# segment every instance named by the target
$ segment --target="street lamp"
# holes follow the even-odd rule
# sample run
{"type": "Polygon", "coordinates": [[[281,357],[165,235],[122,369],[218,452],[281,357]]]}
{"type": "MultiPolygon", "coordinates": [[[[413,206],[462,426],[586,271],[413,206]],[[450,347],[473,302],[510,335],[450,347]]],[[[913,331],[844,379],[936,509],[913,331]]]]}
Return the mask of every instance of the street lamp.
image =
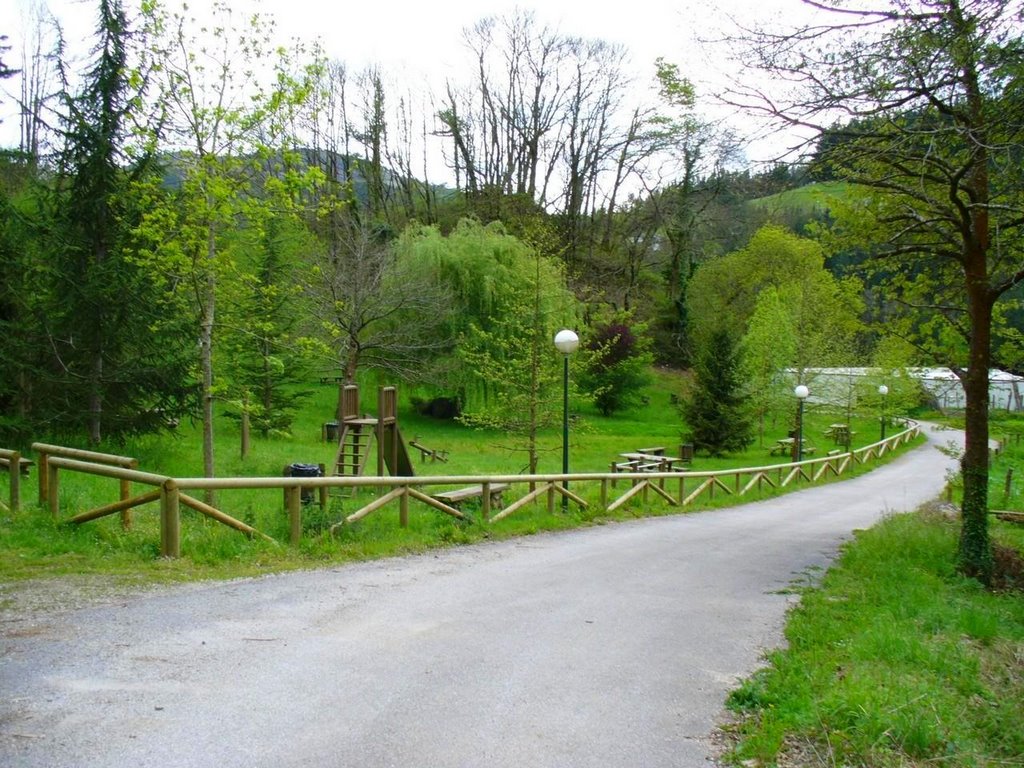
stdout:
{"type": "Polygon", "coordinates": [[[807,386],[800,384],[795,387],[794,394],[798,400],[798,413],[796,443],[796,459],[798,463],[803,460],[803,440],[802,436],[803,426],[803,415],[804,401],[809,395],[809,390],[807,386]]]}
{"type": "MultiPolygon", "coordinates": [[[[579,337],[573,330],[563,329],[554,336],[554,346],[564,356],[563,379],[563,430],[562,471],[563,475],[567,475],[569,470],[569,358],[579,347],[579,337]]],[[[567,510],[568,500],[563,494],[562,501],[562,509],[567,510]]],[[[563,480],[563,488],[568,489],[568,480],[563,480]]]]}
{"type": "Polygon", "coordinates": [[[878,392],[881,398],[881,440],[885,441],[886,431],[886,397],[889,391],[888,387],[884,383],[878,387],[878,392]]]}

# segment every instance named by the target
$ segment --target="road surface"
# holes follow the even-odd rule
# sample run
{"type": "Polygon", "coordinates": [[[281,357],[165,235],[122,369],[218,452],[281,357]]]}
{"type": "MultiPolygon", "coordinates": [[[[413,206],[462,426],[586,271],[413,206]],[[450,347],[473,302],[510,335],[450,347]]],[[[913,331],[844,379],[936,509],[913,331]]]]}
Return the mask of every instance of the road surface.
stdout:
{"type": "Polygon", "coordinates": [[[759,665],[764,650],[778,646],[793,583],[812,581],[854,529],[868,527],[886,513],[911,509],[938,494],[954,461],[933,446],[951,440],[948,432],[869,475],[730,509],[628,522],[389,560],[247,580],[166,588],[78,609],[29,615],[0,625],[0,765],[13,767],[316,767],[659,768],[709,765],[726,694],[759,665]]]}

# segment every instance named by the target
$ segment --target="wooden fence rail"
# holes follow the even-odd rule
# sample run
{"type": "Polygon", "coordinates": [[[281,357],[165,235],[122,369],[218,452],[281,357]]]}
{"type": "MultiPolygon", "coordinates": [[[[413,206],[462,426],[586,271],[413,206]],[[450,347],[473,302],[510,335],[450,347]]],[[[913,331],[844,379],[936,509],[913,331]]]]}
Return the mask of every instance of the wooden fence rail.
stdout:
{"type": "MultiPolygon", "coordinates": [[[[49,464],[51,457],[75,460],[133,470],[139,468],[137,459],[87,450],[36,442],[31,445],[38,457],[38,497],[40,505],[48,504],[53,511],[56,506],[56,489],[50,489],[51,474],[49,464]]],[[[125,501],[131,498],[131,480],[120,477],[120,500],[125,501]]],[[[131,506],[126,506],[121,509],[121,519],[123,528],[130,529],[132,521],[131,506]]]]}
{"type": "Polygon", "coordinates": [[[0,501],[0,506],[6,507],[12,512],[18,512],[20,508],[20,478],[22,466],[22,456],[17,450],[0,449],[0,467],[8,468],[9,482],[9,506],[0,501]]]}
{"type": "Polygon", "coordinates": [[[466,514],[420,490],[434,486],[476,485],[481,487],[481,517],[484,522],[497,522],[546,494],[548,510],[554,512],[556,496],[561,495],[584,509],[589,502],[566,488],[566,483],[600,483],[600,507],[611,512],[639,496],[646,502],[651,494],[674,506],[688,506],[705,496],[712,500],[717,492],[740,497],[764,487],[782,488],[802,480],[812,484],[828,476],[839,477],[853,467],[879,458],[920,434],[918,424],[908,421],[905,430],[876,443],[846,453],[783,464],[700,472],[693,471],[590,473],[528,475],[392,477],[278,477],[226,478],[174,478],[138,471],[135,467],[115,466],[67,456],[73,452],[80,457],[88,453],[46,445],[47,503],[55,517],[58,512],[59,469],[117,478],[124,484],[141,483],[158,489],[135,497],[123,496],[119,502],[75,515],[71,522],[83,522],[160,499],[162,557],[180,557],[180,506],[184,505],[248,535],[270,538],[227,514],[184,493],[193,490],[283,489],[291,543],[298,544],[302,531],[302,489],[376,487],[386,492],[331,527],[332,533],[343,524],[355,522],[395,501],[399,503],[399,525],[407,526],[409,498],[445,513],[466,520],[466,514]],[[491,516],[491,486],[498,484],[529,487],[528,493],[491,516]],[[631,487],[609,502],[609,491],[616,481],[629,481],[631,487]]]}

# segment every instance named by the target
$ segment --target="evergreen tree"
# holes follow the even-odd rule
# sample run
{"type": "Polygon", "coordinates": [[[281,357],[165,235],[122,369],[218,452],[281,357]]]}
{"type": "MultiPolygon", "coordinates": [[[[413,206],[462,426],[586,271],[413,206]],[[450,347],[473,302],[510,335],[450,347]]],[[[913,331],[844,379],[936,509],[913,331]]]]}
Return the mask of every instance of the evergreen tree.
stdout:
{"type": "Polygon", "coordinates": [[[55,432],[86,432],[91,443],[98,443],[107,435],[150,430],[182,414],[187,398],[187,370],[182,351],[187,338],[174,318],[163,314],[161,279],[133,261],[138,245],[135,229],[142,216],[141,189],[155,190],[156,169],[150,156],[132,145],[132,116],[136,117],[144,80],[130,68],[131,29],[119,0],[104,0],[100,4],[93,62],[77,95],[70,94],[71,76],[60,62],[63,84],[62,146],[54,179],[36,223],[47,268],[41,270],[46,307],[38,332],[51,356],[37,384],[51,389],[48,397],[37,399],[37,418],[46,416],[55,432]]]}
{"type": "Polygon", "coordinates": [[[752,442],[752,425],[744,391],[738,344],[727,331],[718,328],[698,348],[694,368],[695,380],[682,405],[682,412],[695,448],[715,456],[742,450],[752,442]]]}

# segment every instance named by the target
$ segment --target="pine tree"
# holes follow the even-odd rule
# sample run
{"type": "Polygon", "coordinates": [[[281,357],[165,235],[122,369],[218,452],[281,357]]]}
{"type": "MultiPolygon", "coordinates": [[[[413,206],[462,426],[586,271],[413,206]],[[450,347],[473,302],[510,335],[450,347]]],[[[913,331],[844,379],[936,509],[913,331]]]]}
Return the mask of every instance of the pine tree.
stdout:
{"type": "Polygon", "coordinates": [[[717,456],[743,449],[752,442],[752,422],[744,393],[738,345],[733,337],[725,330],[715,330],[698,349],[694,367],[695,381],[682,406],[683,416],[690,430],[691,439],[696,449],[717,456]]]}

